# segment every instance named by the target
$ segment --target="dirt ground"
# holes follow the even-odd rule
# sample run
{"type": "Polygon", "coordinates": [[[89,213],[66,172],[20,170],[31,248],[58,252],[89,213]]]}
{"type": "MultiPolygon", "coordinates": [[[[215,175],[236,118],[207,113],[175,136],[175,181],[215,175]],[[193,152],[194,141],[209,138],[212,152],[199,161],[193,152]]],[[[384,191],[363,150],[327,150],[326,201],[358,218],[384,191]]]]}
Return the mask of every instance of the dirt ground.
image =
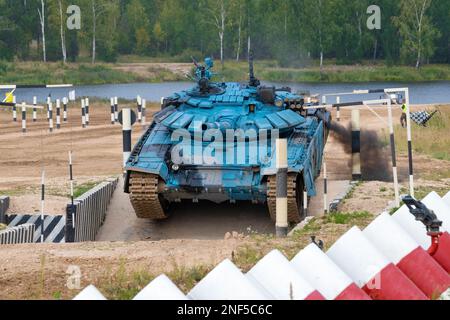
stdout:
{"type": "MultiPolygon", "coordinates": [[[[139,242],[103,242],[82,244],[5,246],[0,249],[0,299],[34,299],[58,297],[69,276],[66,272],[70,266],[80,266],[82,274],[82,287],[108,277],[107,273],[117,269],[121,265],[131,270],[143,269],[156,273],[167,272],[177,266],[213,265],[231,256],[236,249],[250,242],[249,238],[235,237],[224,241],[225,232],[245,233],[247,226],[262,234],[271,227],[264,210],[243,206],[238,210],[234,207],[226,207],[216,211],[218,215],[211,217],[211,209],[183,208],[172,221],[161,227],[141,223],[128,215],[127,203],[115,197],[113,205],[119,215],[125,210],[129,218],[121,219],[122,225],[112,224],[109,231],[99,234],[100,240],[113,241],[111,234],[122,231],[122,240],[139,242]],[[205,224],[199,224],[197,219],[205,221],[205,217],[209,217],[205,224]],[[230,220],[230,212],[236,213],[230,220]],[[130,221],[130,227],[122,227],[130,221]],[[185,228],[177,228],[182,224],[185,228]]],[[[68,199],[68,151],[74,150],[74,174],[78,185],[120,175],[122,158],[122,134],[120,125],[110,125],[109,105],[93,104],[91,108],[91,126],[82,130],[79,106],[71,108],[69,114],[69,122],[52,134],[47,133],[45,115],[41,112],[37,123],[28,122],[28,134],[21,134],[20,121],[13,124],[11,112],[0,111],[0,194],[11,195],[11,213],[33,213],[40,209],[39,188],[41,173],[45,168],[47,195],[46,213],[61,215],[68,199]]],[[[362,183],[340,208],[342,212],[367,211],[377,214],[384,210],[393,199],[392,182],[374,182],[362,183]]],[[[330,182],[351,180],[349,156],[344,147],[331,137],[326,149],[326,156],[330,182]]],[[[450,178],[431,182],[427,177],[437,170],[450,170],[450,162],[434,160],[425,156],[415,155],[415,165],[417,184],[429,187],[450,188],[450,178]]],[[[363,129],[380,131],[386,125],[368,111],[362,109],[363,129]]],[[[399,168],[402,187],[407,188],[407,158],[403,155],[399,155],[399,168]]],[[[61,298],[72,298],[78,291],[65,288],[61,298]]],[[[350,112],[343,110],[342,122],[345,126],[350,118],[350,112]]],[[[137,124],[132,138],[136,141],[143,129],[137,124]]],[[[316,201],[316,211],[320,212],[321,194],[316,201]]],[[[395,120],[399,119],[401,113],[396,109],[395,120]]],[[[387,115],[383,112],[382,116],[385,120],[387,115]]]]}
{"type": "Polygon", "coordinates": [[[189,74],[192,68],[192,64],[182,63],[121,63],[114,66],[114,69],[129,73],[133,73],[144,78],[152,78],[159,72],[157,71],[166,70],[180,77],[180,78],[184,78],[185,74],[189,74]]]}

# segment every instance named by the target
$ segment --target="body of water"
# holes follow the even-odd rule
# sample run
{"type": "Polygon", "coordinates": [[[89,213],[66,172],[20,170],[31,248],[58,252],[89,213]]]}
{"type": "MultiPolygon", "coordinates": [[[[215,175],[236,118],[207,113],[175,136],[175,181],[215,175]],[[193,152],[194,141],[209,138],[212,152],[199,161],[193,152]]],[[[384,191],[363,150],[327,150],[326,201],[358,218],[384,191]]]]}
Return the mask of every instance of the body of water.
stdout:
{"type": "MultiPolygon", "coordinates": [[[[308,91],[312,94],[320,94],[341,93],[361,89],[372,89],[389,88],[410,87],[411,104],[420,104],[450,103],[450,81],[438,81],[436,82],[412,83],[396,83],[392,82],[378,83],[341,83],[337,84],[329,83],[278,83],[264,82],[265,85],[274,85],[278,87],[289,86],[295,91],[308,91]]],[[[135,99],[137,95],[140,95],[148,101],[160,101],[161,97],[170,96],[172,93],[188,89],[196,85],[192,82],[168,82],[164,83],[142,83],[99,85],[77,86],[75,88],[77,97],[108,98],[116,96],[125,99],[135,99]]],[[[20,89],[16,90],[17,102],[25,101],[31,104],[33,96],[37,96],[40,103],[45,103],[47,97],[50,93],[54,100],[68,95],[68,92],[73,89],[43,89],[20,89]]],[[[341,98],[341,102],[359,101],[362,97],[352,96],[345,96],[341,98]]],[[[380,94],[374,95],[366,95],[363,99],[375,99],[380,98],[380,94]]],[[[334,102],[335,98],[330,98],[327,102],[334,102]]]]}

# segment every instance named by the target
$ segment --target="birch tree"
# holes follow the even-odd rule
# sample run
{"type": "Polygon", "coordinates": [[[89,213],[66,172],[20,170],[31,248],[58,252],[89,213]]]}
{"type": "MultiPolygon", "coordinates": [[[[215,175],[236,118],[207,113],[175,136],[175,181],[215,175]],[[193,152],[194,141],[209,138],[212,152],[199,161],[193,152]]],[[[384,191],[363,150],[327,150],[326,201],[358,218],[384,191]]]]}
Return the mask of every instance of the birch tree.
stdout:
{"type": "Polygon", "coordinates": [[[60,25],[60,29],[61,43],[61,47],[64,65],[65,63],[66,65],[67,57],[66,43],[65,36],[65,21],[63,16],[62,1],[63,0],[59,0],[59,5],[60,25]]]}
{"type": "Polygon", "coordinates": [[[210,12],[213,19],[212,23],[215,27],[217,29],[220,42],[220,59],[223,68],[224,66],[224,40],[226,28],[227,14],[227,10],[225,0],[212,0],[211,5],[210,12]]]}
{"type": "Polygon", "coordinates": [[[42,42],[43,54],[43,58],[44,62],[47,62],[46,50],[46,46],[45,27],[45,1],[43,0],[41,0],[41,9],[38,9],[39,18],[41,27],[42,42]]]}
{"type": "Polygon", "coordinates": [[[432,0],[401,0],[400,3],[401,12],[400,16],[394,18],[394,22],[398,28],[403,41],[401,51],[403,58],[407,58],[413,54],[415,57],[415,63],[416,69],[420,67],[423,60],[432,56],[435,50],[434,40],[439,36],[439,32],[435,28],[427,14],[427,12],[431,5],[432,0]]]}

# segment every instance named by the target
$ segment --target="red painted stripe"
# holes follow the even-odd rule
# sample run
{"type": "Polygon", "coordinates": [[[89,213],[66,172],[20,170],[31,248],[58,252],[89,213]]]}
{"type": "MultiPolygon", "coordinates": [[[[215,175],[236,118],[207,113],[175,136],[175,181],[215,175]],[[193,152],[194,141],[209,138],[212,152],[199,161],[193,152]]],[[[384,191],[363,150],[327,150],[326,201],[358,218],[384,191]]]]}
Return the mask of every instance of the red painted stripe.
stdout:
{"type": "Polygon", "coordinates": [[[434,256],[433,257],[449,274],[450,272],[450,234],[447,232],[440,237],[440,242],[438,250],[434,256]]]}
{"type": "Polygon", "coordinates": [[[317,300],[319,301],[326,300],[326,299],[321,293],[316,290],[317,291],[315,291],[308,296],[305,300],[317,300]]]}
{"type": "Polygon", "coordinates": [[[397,266],[404,274],[416,284],[416,286],[430,298],[437,298],[450,287],[450,276],[426,251],[419,247],[401,260],[397,266]]]}
{"type": "Polygon", "coordinates": [[[363,290],[359,288],[356,284],[353,283],[343,291],[335,300],[349,301],[362,300],[372,300],[363,290]]]}
{"type": "Polygon", "coordinates": [[[367,285],[362,288],[373,300],[428,300],[425,294],[397,267],[393,264],[389,264],[371,281],[367,285]]]}

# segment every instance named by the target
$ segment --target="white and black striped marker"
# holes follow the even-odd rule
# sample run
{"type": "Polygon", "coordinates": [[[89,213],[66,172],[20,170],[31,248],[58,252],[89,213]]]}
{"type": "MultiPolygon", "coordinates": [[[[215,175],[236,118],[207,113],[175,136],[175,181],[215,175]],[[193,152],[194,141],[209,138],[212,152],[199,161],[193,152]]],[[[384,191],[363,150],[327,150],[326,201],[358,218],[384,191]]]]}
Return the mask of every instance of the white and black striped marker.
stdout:
{"type": "Polygon", "coordinates": [[[86,128],[86,117],[85,104],[85,100],[83,99],[81,99],[81,110],[82,124],[82,128],[86,128]]]}
{"type": "Polygon", "coordinates": [[[13,121],[16,122],[17,122],[17,111],[16,100],[16,96],[13,96],[13,121]]]}
{"type": "Polygon", "coordinates": [[[85,101],[85,110],[86,122],[86,126],[89,126],[90,121],[89,106],[89,98],[86,98],[85,101]]]}
{"type": "Polygon", "coordinates": [[[41,243],[44,243],[45,239],[45,231],[44,233],[45,227],[45,217],[44,213],[45,207],[45,171],[42,172],[41,187],[41,243]]]}
{"type": "Polygon", "coordinates": [[[114,98],[112,98],[110,99],[111,109],[111,124],[114,125],[116,121],[115,115],[115,111],[114,98]]]}
{"type": "Polygon", "coordinates": [[[25,133],[26,133],[27,129],[26,122],[26,111],[25,102],[23,102],[22,105],[22,132],[25,133]]]}
{"type": "Polygon", "coordinates": [[[115,118],[115,122],[118,122],[119,118],[118,105],[118,97],[115,97],[114,100],[114,108],[115,118]]]}
{"type": "Polygon", "coordinates": [[[146,125],[146,100],[144,99],[142,99],[142,121],[141,121],[143,126],[145,127],[146,125]]]}
{"type": "Polygon", "coordinates": [[[394,188],[396,207],[400,207],[400,200],[398,176],[398,174],[396,152],[395,138],[393,121],[392,104],[390,99],[388,99],[388,114],[389,122],[390,140],[391,150],[392,164],[393,170],[394,188]]]}
{"type": "Polygon", "coordinates": [[[50,105],[52,102],[51,103],[51,98],[49,95],[47,98],[47,121],[51,120],[50,119],[50,116],[49,111],[50,105]]]}
{"type": "Polygon", "coordinates": [[[56,128],[59,129],[61,128],[61,104],[60,99],[57,99],[56,102],[56,128]]]}
{"type": "Polygon", "coordinates": [[[277,173],[276,177],[277,183],[276,206],[276,237],[286,237],[288,233],[288,201],[287,196],[288,162],[287,156],[288,152],[288,145],[286,139],[276,139],[276,165],[277,173]]]}
{"type": "Polygon", "coordinates": [[[303,204],[304,216],[307,217],[308,215],[308,193],[305,187],[305,190],[303,192],[303,204]]]}
{"type": "Polygon", "coordinates": [[[68,117],[67,108],[68,100],[65,96],[63,99],[63,121],[66,122],[67,122],[67,115],[68,117]]]}
{"type": "Polygon", "coordinates": [[[73,168],[72,151],[69,151],[69,170],[70,188],[70,192],[72,211],[72,227],[75,228],[75,221],[74,202],[74,185],[73,172],[73,168]]]}
{"type": "Polygon", "coordinates": [[[132,142],[132,127],[136,120],[136,115],[130,108],[125,108],[120,112],[119,117],[119,121],[122,125],[123,131],[123,167],[126,167],[126,164],[131,154],[132,142]]]}
{"type": "Polygon", "coordinates": [[[37,120],[37,107],[36,109],[37,103],[37,97],[35,97],[37,96],[33,97],[33,122],[36,122],[37,120]]]}
{"type": "Polygon", "coordinates": [[[361,163],[361,138],[360,115],[360,110],[354,108],[352,111],[352,122],[351,120],[352,126],[352,178],[355,182],[362,179],[361,163]]]}
{"type": "Polygon", "coordinates": [[[49,105],[48,104],[49,110],[48,108],[49,120],[49,132],[53,132],[54,125],[53,122],[53,105],[51,101],[49,105]]]}
{"type": "Polygon", "coordinates": [[[137,98],[137,102],[138,116],[138,122],[141,123],[142,121],[142,99],[138,94],[137,98]]]}

